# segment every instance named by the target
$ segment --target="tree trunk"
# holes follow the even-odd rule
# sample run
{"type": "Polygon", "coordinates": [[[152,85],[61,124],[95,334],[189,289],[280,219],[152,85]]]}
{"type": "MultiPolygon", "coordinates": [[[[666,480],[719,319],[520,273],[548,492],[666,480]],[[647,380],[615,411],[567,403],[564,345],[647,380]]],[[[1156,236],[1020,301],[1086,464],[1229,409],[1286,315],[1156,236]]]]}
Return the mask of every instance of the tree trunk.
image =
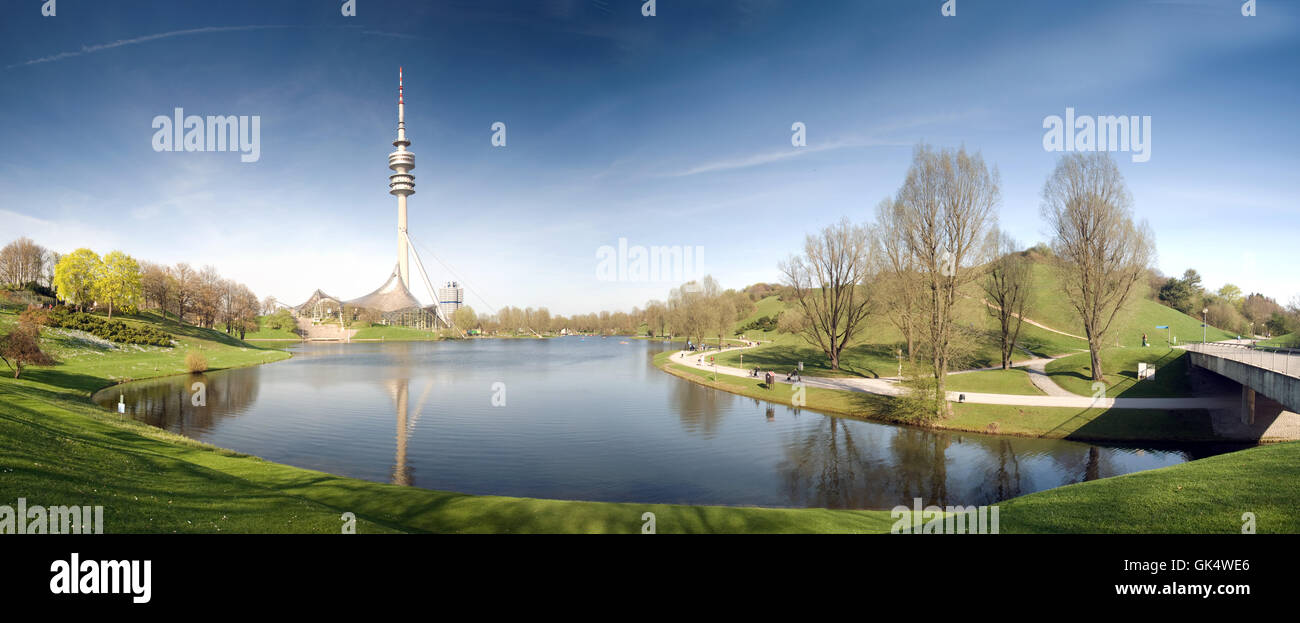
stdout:
{"type": "Polygon", "coordinates": [[[1097,345],[1090,344],[1090,353],[1092,373],[1092,381],[1104,381],[1104,375],[1102,370],[1102,366],[1099,355],[1100,347],[1097,345]]]}

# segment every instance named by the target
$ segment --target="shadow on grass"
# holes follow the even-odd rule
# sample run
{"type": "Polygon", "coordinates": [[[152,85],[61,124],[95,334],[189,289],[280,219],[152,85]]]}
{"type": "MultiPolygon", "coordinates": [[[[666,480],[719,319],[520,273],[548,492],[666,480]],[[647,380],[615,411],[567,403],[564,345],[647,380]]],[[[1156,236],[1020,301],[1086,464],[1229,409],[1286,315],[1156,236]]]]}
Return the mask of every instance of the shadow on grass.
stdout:
{"type": "Polygon", "coordinates": [[[160,314],[155,311],[148,311],[121,317],[125,319],[129,319],[144,324],[150,325],[179,337],[186,337],[206,340],[233,347],[257,347],[240,340],[235,336],[219,330],[204,328],[179,322],[170,314],[160,314]]]}
{"type": "Polygon", "coordinates": [[[832,370],[828,357],[819,349],[810,346],[790,345],[771,345],[743,351],[743,363],[740,355],[730,354],[725,360],[727,364],[748,368],[757,367],[783,372],[797,369],[799,362],[803,362],[805,375],[818,376],[879,378],[882,371],[891,372],[891,366],[882,364],[882,360],[891,362],[895,360],[894,345],[884,344],[863,344],[847,348],[841,354],[839,370],[832,370]]]}
{"type": "Polygon", "coordinates": [[[88,394],[98,389],[104,385],[105,379],[87,374],[68,372],[59,369],[59,366],[67,364],[57,364],[53,367],[29,368],[24,370],[20,379],[35,383],[83,391],[88,394]]]}

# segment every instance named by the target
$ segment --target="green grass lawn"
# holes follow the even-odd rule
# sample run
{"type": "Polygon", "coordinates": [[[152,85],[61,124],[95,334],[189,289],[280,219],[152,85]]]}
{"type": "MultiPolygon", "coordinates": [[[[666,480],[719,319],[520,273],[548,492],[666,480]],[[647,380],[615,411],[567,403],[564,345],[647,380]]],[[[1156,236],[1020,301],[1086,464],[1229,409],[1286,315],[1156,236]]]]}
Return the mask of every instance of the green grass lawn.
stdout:
{"type": "Polygon", "coordinates": [[[270,328],[265,326],[267,316],[260,316],[257,318],[258,328],[256,331],[246,333],[244,340],[302,340],[301,336],[288,329],[270,328]]]}
{"type": "Polygon", "coordinates": [[[1043,391],[1034,386],[1024,369],[1014,368],[1008,370],[996,370],[969,372],[948,375],[945,382],[947,391],[955,391],[1027,395],[1044,395],[1043,391]]]}
{"type": "MultiPolygon", "coordinates": [[[[719,357],[719,364],[737,367],[750,367],[754,365],[779,370],[794,369],[800,360],[804,362],[805,373],[812,376],[847,377],[859,376],[872,378],[897,376],[898,367],[897,350],[904,347],[904,337],[884,314],[869,316],[858,338],[841,356],[840,369],[832,370],[827,356],[817,347],[811,345],[801,336],[771,331],[746,331],[746,337],[771,342],[758,348],[724,354],[719,357]]],[[[988,367],[1000,364],[999,334],[996,320],[978,298],[978,288],[968,288],[967,296],[959,301],[954,314],[954,322],[971,346],[966,354],[954,369],[988,367]]],[[[1022,327],[1017,342],[1020,347],[1013,356],[1013,361],[1023,361],[1032,357],[1056,356],[1088,348],[1085,341],[1025,323],[1022,327]]],[[[785,304],[773,296],[757,302],[758,310],[736,324],[737,329],[760,316],[777,314],[785,304]]]]}
{"type": "Polygon", "coordinates": [[[1163,533],[1241,533],[1243,512],[1255,513],[1258,532],[1300,533],[1300,479],[1295,478],[1295,467],[1300,459],[1300,442],[1288,442],[1223,454],[1169,467],[1076,484],[1016,498],[1002,505],[1002,532],[1163,533]]]}
{"type": "MultiPolygon", "coordinates": [[[[1162,347],[1138,347],[1104,349],[1101,354],[1102,369],[1105,374],[1107,397],[1180,397],[1195,395],[1188,381],[1186,351],[1162,347]],[[1155,379],[1137,381],[1137,368],[1140,361],[1157,367],[1155,379]]],[[[1081,353],[1056,360],[1048,364],[1046,369],[1050,377],[1061,387],[1078,395],[1093,396],[1090,354],[1081,353]]]]}
{"type": "Polygon", "coordinates": [[[1279,336],[1257,342],[1257,345],[1280,348],[1300,348],[1300,333],[1292,333],[1279,336]]]}
{"type": "MultiPolygon", "coordinates": [[[[1121,346],[1141,346],[1141,336],[1145,331],[1151,344],[1164,346],[1172,335],[1180,345],[1202,340],[1201,321],[1147,298],[1148,287],[1141,283],[1136,285],[1125,309],[1116,320],[1108,345],[1114,345],[1117,338],[1121,346]],[[1168,325],[1169,331],[1154,328],[1168,325]]],[[[1045,263],[1035,261],[1033,268],[1035,282],[1033,305],[1029,317],[1048,326],[1080,336],[1084,335],[1082,324],[1069,302],[1052,267],[1045,263]]],[[[1210,341],[1228,339],[1236,336],[1210,326],[1206,332],[1210,341]]]]}
{"type": "MultiPolygon", "coordinates": [[[[953,405],[953,416],[936,423],[934,428],[1032,437],[1106,441],[1215,441],[1220,439],[1213,433],[1208,412],[1201,410],[1152,410],[1051,408],[965,403],[953,405]]],[[[794,390],[791,385],[779,383],[769,390],[760,378],[729,376],[669,362],[670,353],[660,353],[654,357],[654,363],[675,376],[728,392],[788,405],[793,405],[794,390]]],[[[859,392],[806,387],[803,407],[826,413],[891,422],[897,421],[891,408],[892,398],[859,392]]],[[[990,374],[983,372],[972,372],[948,377],[949,382],[971,374],[990,374]]]]}
{"type": "Polygon", "coordinates": [[[352,339],[395,341],[429,341],[442,339],[438,332],[397,326],[373,325],[358,330],[352,339]]]}

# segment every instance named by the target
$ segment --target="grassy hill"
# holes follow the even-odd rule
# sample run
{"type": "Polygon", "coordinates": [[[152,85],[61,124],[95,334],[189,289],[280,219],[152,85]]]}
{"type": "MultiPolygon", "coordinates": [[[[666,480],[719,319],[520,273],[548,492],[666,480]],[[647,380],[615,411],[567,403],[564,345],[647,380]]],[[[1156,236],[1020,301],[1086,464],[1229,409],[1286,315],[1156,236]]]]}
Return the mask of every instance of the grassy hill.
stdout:
{"type": "MultiPolygon", "coordinates": [[[[895,351],[903,345],[903,336],[882,313],[869,318],[859,340],[845,351],[840,372],[830,370],[829,362],[819,349],[808,344],[802,337],[773,331],[746,331],[746,337],[773,342],[766,346],[741,353],[725,353],[718,358],[723,365],[742,366],[754,366],[782,370],[793,367],[803,360],[807,374],[831,376],[895,376],[899,370],[895,351]]],[[[1074,336],[1084,335],[1082,324],[1065,296],[1055,271],[1044,261],[1033,261],[1034,277],[1033,299],[1028,318],[1051,329],[1046,329],[1026,323],[1022,326],[1014,361],[1022,361],[1031,357],[1058,356],[1087,350],[1087,342],[1074,336]]],[[[1200,320],[1146,298],[1148,287],[1138,283],[1124,310],[1116,318],[1107,344],[1117,348],[1141,347],[1143,332],[1152,346],[1165,347],[1167,341],[1176,340],[1179,344],[1202,341],[1202,330],[1200,320]],[[1169,326],[1170,330],[1156,329],[1157,326],[1169,326]]],[[[987,367],[999,364],[997,322],[987,311],[978,283],[972,283],[963,290],[964,297],[955,308],[954,320],[972,346],[969,355],[959,368],[987,367]]],[[[737,330],[761,316],[775,316],[789,304],[772,296],[758,302],[756,311],[736,324],[737,330]]],[[[1237,336],[1209,326],[1205,333],[1210,342],[1237,336]]],[[[1134,357],[1151,356],[1147,353],[1117,356],[1117,362],[1134,357]]]]}
{"type": "MultiPolygon", "coordinates": [[[[1125,309],[1116,320],[1110,343],[1118,339],[1120,346],[1141,346],[1141,336],[1145,331],[1151,344],[1164,344],[1175,337],[1179,344],[1202,341],[1201,321],[1148,298],[1150,288],[1144,283],[1137,283],[1125,309]],[[1155,326],[1169,326],[1170,330],[1156,329],[1155,326]]],[[[1045,262],[1035,261],[1033,267],[1035,286],[1031,318],[1053,328],[1080,336],[1084,335],[1083,325],[1068,300],[1053,268],[1045,262]]],[[[1237,337],[1236,335],[1209,326],[1206,332],[1209,342],[1237,337]]]]}
{"type": "Polygon", "coordinates": [[[257,316],[258,330],[246,333],[244,340],[301,340],[302,337],[290,330],[284,329],[267,327],[266,323],[269,316],[257,316]]]}
{"type": "MultiPolygon", "coordinates": [[[[176,322],[172,317],[152,311],[127,316],[115,315],[114,319],[130,324],[147,325],[173,335],[177,341],[174,347],[130,345],[110,343],[83,332],[51,328],[42,329],[42,348],[59,362],[52,366],[25,368],[20,380],[78,390],[88,395],[95,390],[124,381],[186,373],[185,356],[190,351],[198,351],[206,357],[210,370],[276,361],[289,357],[288,352],[253,345],[220,331],[176,322]]],[[[0,330],[17,322],[17,310],[0,309],[0,330]]]]}
{"type": "MultiPolygon", "coordinates": [[[[1102,350],[1101,363],[1106,385],[1106,396],[1114,398],[1176,397],[1195,395],[1187,374],[1186,350],[1154,347],[1131,347],[1102,350]],[[1136,372],[1139,362],[1157,367],[1155,377],[1147,380],[1138,381],[1136,372]]],[[[1047,372],[1059,386],[1078,395],[1093,396],[1091,360],[1087,352],[1055,360],[1047,365],[1047,372]]]]}

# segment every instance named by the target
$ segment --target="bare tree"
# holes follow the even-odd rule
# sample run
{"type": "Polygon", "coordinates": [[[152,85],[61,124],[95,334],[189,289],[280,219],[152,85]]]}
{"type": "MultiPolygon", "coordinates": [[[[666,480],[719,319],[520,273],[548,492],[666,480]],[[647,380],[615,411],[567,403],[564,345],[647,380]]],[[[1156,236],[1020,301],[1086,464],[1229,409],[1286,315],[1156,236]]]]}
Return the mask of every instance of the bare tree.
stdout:
{"type": "Polygon", "coordinates": [[[54,288],[54,276],[57,265],[62,258],[62,254],[54,251],[47,251],[44,257],[39,280],[41,284],[52,289],[54,288]]]}
{"type": "Polygon", "coordinates": [[[922,291],[921,303],[928,316],[928,337],[935,381],[935,417],[944,417],[948,412],[944,384],[953,352],[953,314],[960,288],[980,276],[982,267],[991,255],[990,230],[996,223],[996,208],[1000,200],[999,177],[996,167],[990,174],[979,154],[970,155],[964,149],[935,151],[924,144],[915,149],[912,165],[898,194],[898,225],[920,276],[922,291]]]}
{"type": "Polygon", "coordinates": [[[241,285],[230,279],[221,279],[217,284],[217,290],[219,294],[218,307],[218,315],[221,321],[225,326],[225,332],[232,335],[238,328],[240,317],[240,310],[239,289],[241,285]]]}
{"type": "Polygon", "coordinates": [[[906,346],[906,354],[909,362],[915,362],[915,342],[919,319],[918,299],[922,293],[921,275],[917,268],[915,256],[909,250],[904,229],[904,213],[901,203],[894,199],[886,198],[877,206],[876,235],[874,254],[876,261],[878,292],[890,320],[903,335],[906,346]]]}
{"type": "Polygon", "coordinates": [[[1106,336],[1137,283],[1146,273],[1154,258],[1154,237],[1145,221],[1137,225],[1132,218],[1131,199],[1115,161],[1106,153],[1064,155],[1044,187],[1041,213],[1053,235],[1052,244],[1065,295],[1081,319],[1089,345],[1093,380],[1104,381],[1100,353],[1106,336]]]}
{"type": "Polygon", "coordinates": [[[162,265],[146,261],[141,263],[141,286],[146,309],[155,307],[166,311],[175,287],[175,281],[168,268],[162,265]]]}
{"type": "Polygon", "coordinates": [[[715,330],[718,337],[718,344],[720,349],[724,347],[726,335],[731,332],[736,320],[737,309],[734,300],[728,292],[716,296],[710,301],[711,313],[711,328],[715,330]]]}
{"type": "Polygon", "coordinates": [[[999,321],[1002,369],[1011,369],[1011,360],[1022,324],[1031,302],[1033,274],[1029,260],[1019,252],[1018,244],[1009,234],[995,230],[998,258],[992,262],[982,285],[990,314],[999,321]]]}
{"type": "Polygon", "coordinates": [[[198,274],[196,278],[195,299],[195,310],[198,316],[198,325],[207,328],[212,328],[221,311],[221,300],[224,289],[222,285],[222,278],[214,266],[206,265],[198,274]]]}
{"type": "Polygon", "coordinates": [[[680,332],[689,339],[694,337],[697,343],[702,343],[705,335],[714,327],[713,319],[716,314],[711,303],[719,294],[719,285],[712,276],[706,275],[702,280],[688,282],[670,292],[669,303],[674,333],[680,332]]]}
{"type": "Polygon", "coordinates": [[[178,323],[184,323],[185,313],[195,304],[197,283],[196,274],[190,265],[182,262],[175,265],[172,270],[174,297],[177,307],[177,319],[178,323]]]}
{"type": "Polygon", "coordinates": [[[806,236],[804,256],[793,256],[779,265],[786,282],[792,289],[806,320],[802,334],[809,343],[820,348],[828,356],[832,370],[839,370],[842,352],[863,328],[863,322],[871,312],[872,300],[866,282],[870,269],[870,249],[871,233],[868,227],[851,224],[846,216],[837,224],[825,227],[819,234],[806,236]]]}
{"type": "Polygon", "coordinates": [[[21,237],[5,245],[0,251],[0,284],[10,284],[20,287],[33,283],[40,283],[43,279],[45,263],[48,253],[46,249],[26,237],[21,237]]]}
{"type": "Polygon", "coordinates": [[[235,324],[240,338],[242,341],[248,331],[256,331],[259,327],[257,318],[259,314],[260,304],[256,294],[243,284],[237,284],[235,294],[234,314],[235,324]]]}

